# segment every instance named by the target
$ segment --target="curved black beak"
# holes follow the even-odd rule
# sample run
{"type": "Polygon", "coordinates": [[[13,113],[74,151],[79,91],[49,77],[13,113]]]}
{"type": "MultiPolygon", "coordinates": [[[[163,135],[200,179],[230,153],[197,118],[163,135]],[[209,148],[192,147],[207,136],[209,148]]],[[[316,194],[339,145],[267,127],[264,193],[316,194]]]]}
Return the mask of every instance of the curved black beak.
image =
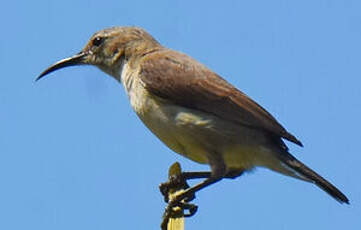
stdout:
{"type": "Polygon", "coordinates": [[[84,52],[81,52],[71,57],[63,59],[55,63],[49,67],[38,76],[35,81],[37,81],[42,78],[46,75],[52,72],[65,67],[84,64],[84,57],[88,54],[84,52]]]}

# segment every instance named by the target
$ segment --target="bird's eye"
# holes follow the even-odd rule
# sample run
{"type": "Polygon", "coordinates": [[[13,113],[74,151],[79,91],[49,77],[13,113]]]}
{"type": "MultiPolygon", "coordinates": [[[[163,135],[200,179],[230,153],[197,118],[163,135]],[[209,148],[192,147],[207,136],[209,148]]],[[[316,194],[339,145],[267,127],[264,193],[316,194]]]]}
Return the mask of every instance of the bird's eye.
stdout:
{"type": "Polygon", "coordinates": [[[93,43],[91,43],[95,46],[100,46],[102,43],[104,39],[102,38],[104,37],[97,37],[93,39],[93,43]]]}

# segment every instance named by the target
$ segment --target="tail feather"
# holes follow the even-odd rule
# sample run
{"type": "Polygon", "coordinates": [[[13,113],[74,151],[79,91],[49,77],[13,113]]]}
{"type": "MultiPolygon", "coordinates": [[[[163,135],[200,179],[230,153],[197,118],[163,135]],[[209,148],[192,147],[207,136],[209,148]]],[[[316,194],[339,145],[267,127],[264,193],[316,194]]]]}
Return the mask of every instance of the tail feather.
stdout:
{"type": "MultiPolygon", "coordinates": [[[[280,154],[281,161],[290,168],[294,170],[297,174],[301,174],[301,177],[304,177],[305,180],[308,180],[314,183],[319,187],[330,195],[335,199],[341,203],[345,203],[349,204],[349,200],[348,199],[342,192],[329,182],[321,176],[298,160],[290,154],[286,152],[282,153],[284,154],[280,154]]],[[[302,179],[304,178],[299,178],[302,179]]]]}

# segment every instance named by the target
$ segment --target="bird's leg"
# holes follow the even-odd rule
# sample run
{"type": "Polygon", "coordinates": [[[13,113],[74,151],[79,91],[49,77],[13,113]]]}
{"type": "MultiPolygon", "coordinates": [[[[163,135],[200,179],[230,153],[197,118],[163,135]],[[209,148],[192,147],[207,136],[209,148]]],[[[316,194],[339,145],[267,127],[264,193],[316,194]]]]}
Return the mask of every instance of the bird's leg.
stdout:
{"type": "MultiPolygon", "coordinates": [[[[170,177],[168,181],[160,184],[159,187],[160,191],[164,197],[165,199],[165,203],[169,201],[168,197],[168,193],[170,189],[176,189],[181,187],[186,189],[190,187],[187,182],[187,180],[192,179],[197,179],[208,178],[211,176],[211,172],[183,172],[181,173],[170,177]]],[[[194,199],[194,195],[193,197],[190,197],[186,200],[190,201],[194,199]]]]}
{"type": "MultiPolygon", "coordinates": [[[[174,207],[180,204],[184,199],[186,203],[195,198],[194,197],[196,192],[204,188],[221,180],[227,173],[226,165],[223,160],[219,154],[215,154],[213,155],[209,155],[209,163],[211,167],[211,172],[203,172],[193,173],[183,174],[189,178],[187,179],[194,178],[202,178],[206,177],[206,179],[199,183],[193,186],[188,188],[174,197],[173,199],[169,201],[166,209],[166,213],[174,207]]],[[[181,179],[186,182],[185,178],[181,179]]]]}
{"type": "Polygon", "coordinates": [[[221,177],[212,177],[212,176],[208,178],[196,185],[187,189],[183,192],[179,194],[171,200],[168,203],[168,205],[165,211],[165,213],[171,213],[173,207],[177,206],[188,209],[190,213],[186,216],[188,217],[192,216],[196,213],[197,209],[197,206],[188,203],[190,199],[194,199],[195,195],[194,194],[198,191],[204,188],[221,180],[223,178],[221,177]],[[185,204],[180,201],[184,200],[185,198],[186,200],[185,204]],[[189,205],[191,205],[189,207],[185,207],[189,205]]]}
{"type": "MultiPolygon", "coordinates": [[[[223,178],[221,177],[210,177],[208,178],[207,178],[203,181],[199,183],[194,186],[187,189],[182,193],[177,196],[176,198],[171,201],[171,203],[176,204],[182,200],[184,199],[188,199],[186,200],[189,201],[189,198],[193,198],[195,193],[200,190],[204,188],[221,180],[223,178]]],[[[171,206],[173,205],[171,204],[170,204],[171,206]]]]}
{"type": "MultiPolygon", "coordinates": [[[[168,202],[168,193],[169,189],[181,187],[189,188],[190,187],[187,182],[187,180],[196,179],[210,178],[212,173],[208,171],[201,171],[197,172],[183,172],[180,174],[170,177],[168,181],[159,185],[159,188],[161,192],[165,199],[165,202],[168,202]]],[[[223,177],[223,178],[232,179],[234,179],[238,177],[243,174],[244,170],[234,169],[230,169],[223,177]]],[[[191,197],[187,197],[187,201],[191,201],[195,198],[194,193],[191,197]]]]}
{"type": "Polygon", "coordinates": [[[164,216],[171,216],[172,214],[173,207],[178,206],[184,210],[188,210],[190,212],[183,217],[191,217],[197,212],[198,206],[187,202],[189,202],[195,198],[195,193],[200,190],[206,187],[219,181],[224,178],[234,179],[239,176],[245,171],[241,170],[230,170],[223,176],[212,176],[212,172],[183,172],[177,175],[170,177],[168,182],[162,183],[159,187],[161,192],[164,196],[165,200],[168,204],[168,205],[165,211],[164,216]],[[182,193],[181,193],[170,201],[169,202],[168,193],[170,189],[180,188],[178,187],[188,188],[182,193]],[[189,179],[200,179],[205,177],[205,180],[198,184],[190,188],[186,181],[189,179]],[[186,199],[186,202],[180,202],[185,199],[186,199]]]}
{"type": "MultiPolygon", "coordinates": [[[[205,187],[218,181],[222,179],[220,178],[214,179],[214,177],[210,177],[208,178],[207,178],[202,182],[194,186],[189,188],[189,187],[183,192],[177,195],[170,200],[169,200],[168,196],[165,196],[165,201],[169,203],[168,204],[163,215],[163,220],[161,225],[163,230],[164,229],[168,229],[166,228],[169,218],[173,217],[173,218],[177,216],[177,213],[175,213],[173,208],[177,206],[181,208],[181,210],[187,210],[190,212],[187,214],[182,215],[185,217],[189,217],[193,216],[196,212],[198,208],[198,206],[193,204],[188,203],[188,201],[189,197],[190,197],[194,198],[194,194],[198,191],[205,187]],[[181,201],[187,198],[187,201],[181,201]]],[[[170,181],[167,182],[162,184],[163,185],[169,182],[171,182],[167,185],[171,185],[172,181],[170,177],[170,181]]],[[[167,187],[167,193],[168,191],[169,193],[169,189],[173,189],[176,187],[167,187]]],[[[160,188],[162,193],[166,191],[166,190],[160,188]]]]}
{"type": "MultiPolygon", "coordinates": [[[[171,208],[166,208],[165,212],[164,212],[161,225],[161,229],[166,230],[170,227],[176,225],[175,219],[185,217],[191,217],[196,213],[198,206],[184,201],[180,201],[177,207],[171,208]],[[170,226],[168,226],[168,222],[172,220],[173,219],[170,226]],[[184,212],[187,210],[189,212],[184,212]]],[[[166,197],[170,198],[165,198],[167,201],[174,198],[179,193],[183,190],[189,188],[189,187],[185,180],[181,179],[184,177],[175,177],[181,174],[181,168],[180,163],[176,162],[169,167],[168,173],[168,177],[170,181],[162,185],[166,188],[160,186],[162,193],[167,191],[166,197]]]]}
{"type": "Polygon", "coordinates": [[[189,213],[182,215],[185,217],[191,217],[197,212],[198,206],[188,202],[195,198],[195,193],[200,190],[224,178],[228,178],[233,179],[239,176],[243,173],[243,170],[230,170],[222,177],[212,177],[212,173],[204,171],[202,172],[181,172],[180,174],[172,175],[167,182],[163,183],[159,186],[161,192],[164,196],[165,202],[169,203],[164,213],[163,218],[162,225],[162,229],[166,229],[166,227],[168,220],[171,216],[175,216],[178,214],[173,212],[173,206],[179,206],[183,210],[188,210],[189,213]],[[179,188],[187,188],[184,192],[180,194],[169,202],[168,194],[171,188],[176,190],[179,188]],[[205,180],[193,187],[189,187],[187,180],[190,179],[200,179],[205,178],[205,180]],[[186,201],[180,202],[186,198],[186,201]]]}
{"type": "MultiPolygon", "coordinates": [[[[176,175],[182,177],[184,180],[195,179],[209,178],[211,176],[211,172],[205,171],[201,171],[203,172],[183,172],[179,175],[176,175]]],[[[244,170],[236,169],[229,169],[225,175],[224,174],[223,178],[232,179],[234,179],[240,176],[244,173],[244,170]]]]}
{"type": "Polygon", "coordinates": [[[160,185],[160,190],[162,194],[163,194],[168,205],[165,211],[164,216],[168,216],[172,214],[173,207],[180,206],[183,210],[188,209],[189,213],[190,214],[186,216],[191,216],[195,214],[198,206],[188,203],[195,198],[195,193],[200,190],[206,187],[219,181],[224,178],[231,178],[233,179],[239,176],[243,173],[243,170],[232,170],[227,170],[222,158],[217,157],[221,155],[213,155],[210,159],[211,172],[182,172],[169,177],[169,181],[160,185]],[[176,189],[181,188],[185,189],[185,190],[169,200],[168,196],[168,192],[172,189],[176,189]],[[205,177],[205,180],[191,187],[187,184],[187,180],[192,179],[200,179],[205,177]]]}
{"type": "Polygon", "coordinates": [[[170,176],[168,181],[160,184],[159,187],[159,189],[161,193],[164,197],[164,200],[167,204],[169,200],[169,192],[171,189],[178,190],[181,188],[184,189],[186,189],[190,187],[187,182],[185,176],[184,178],[183,171],[182,173],[170,176]]]}
{"type": "Polygon", "coordinates": [[[188,188],[182,193],[174,199],[173,199],[169,205],[171,206],[178,203],[185,198],[187,202],[188,202],[194,199],[195,197],[195,193],[200,190],[223,179],[223,178],[234,179],[238,177],[243,174],[244,170],[232,169],[227,172],[224,176],[219,176],[215,173],[209,172],[183,172],[178,176],[181,176],[184,183],[186,183],[186,180],[191,179],[197,179],[206,178],[205,180],[198,184],[190,188],[188,184],[187,183],[188,188]]]}

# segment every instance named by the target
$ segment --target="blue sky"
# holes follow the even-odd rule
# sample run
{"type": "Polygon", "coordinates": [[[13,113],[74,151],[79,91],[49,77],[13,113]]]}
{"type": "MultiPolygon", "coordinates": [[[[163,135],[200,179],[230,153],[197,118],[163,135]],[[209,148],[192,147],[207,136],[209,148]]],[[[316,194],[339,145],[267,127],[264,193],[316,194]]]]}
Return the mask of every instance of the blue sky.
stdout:
{"type": "Polygon", "coordinates": [[[77,53],[96,30],[117,25],[137,25],[146,29],[165,46],[187,53],[214,70],[266,108],[290,131],[304,143],[304,149],[288,143],[293,154],[336,185],[349,197],[351,205],[341,205],[314,185],[283,176],[265,169],[259,169],[236,180],[225,180],[199,193],[195,201],[199,206],[199,212],[186,222],[186,229],[361,229],[360,141],[361,93],[360,81],[361,35],[361,2],[324,0],[286,1],[277,0],[241,1],[64,1],[7,1],[2,4],[0,18],[1,27],[0,48],[1,81],[0,86],[0,229],[35,229],[39,230],[88,229],[157,229],[165,205],[158,190],[158,184],[166,180],[168,167],[175,161],[179,161],[185,170],[204,170],[208,167],[187,160],[169,150],[146,129],[131,109],[122,86],[94,67],[68,68],[57,72],[42,81],[34,82],[39,73],[55,61],[77,53]]]}

